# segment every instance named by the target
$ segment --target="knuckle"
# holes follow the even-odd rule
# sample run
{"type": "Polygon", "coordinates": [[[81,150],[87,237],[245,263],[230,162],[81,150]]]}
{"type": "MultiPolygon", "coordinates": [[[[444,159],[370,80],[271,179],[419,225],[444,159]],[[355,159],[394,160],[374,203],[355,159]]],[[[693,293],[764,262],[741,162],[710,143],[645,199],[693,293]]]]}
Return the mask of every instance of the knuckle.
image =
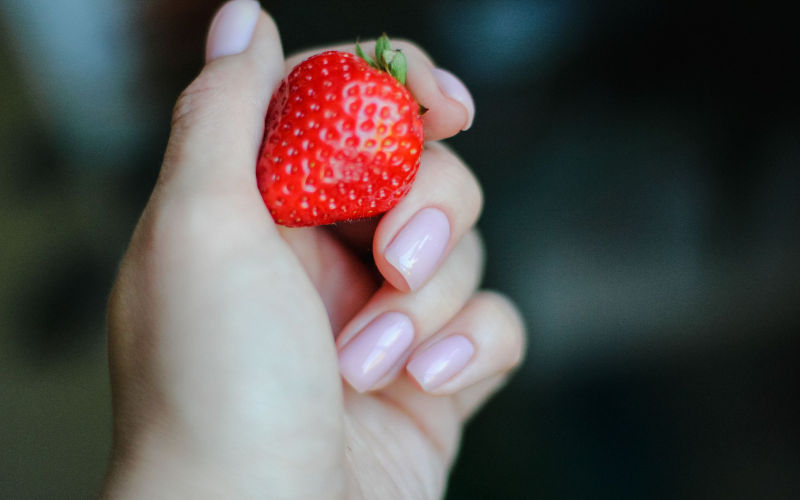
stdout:
{"type": "Polygon", "coordinates": [[[477,272],[477,279],[479,282],[483,275],[483,271],[485,267],[485,257],[486,253],[484,241],[480,233],[476,228],[472,228],[465,236],[465,239],[471,247],[471,253],[475,256],[473,265],[477,272]]]}
{"type": "Polygon", "coordinates": [[[214,102],[217,96],[225,92],[229,85],[228,80],[217,72],[211,71],[204,71],[201,75],[196,78],[180,95],[173,109],[172,118],[172,125],[173,129],[185,126],[187,122],[191,122],[196,115],[202,110],[207,108],[210,104],[214,102]]]}
{"type": "Polygon", "coordinates": [[[466,251],[455,251],[447,266],[442,268],[437,275],[430,292],[437,297],[436,301],[426,301],[427,305],[439,304],[443,307],[436,306],[440,314],[445,311],[451,315],[456,314],[473,292],[478,282],[478,272],[473,271],[476,266],[466,251]]]}
{"type": "Polygon", "coordinates": [[[202,255],[212,247],[207,243],[212,240],[223,241],[241,240],[241,235],[247,234],[251,223],[249,219],[241,216],[244,202],[225,193],[199,193],[189,196],[164,201],[148,210],[144,235],[148,249],[156,255],[165,256],[177,252],[181,255],[186,252],[186,248],[191,248],[195,255],[202,255]]]}
{"type": "Polygon", "coordinates": [[[478,296],[481,303],[482,314],[490,324],[488,326],[494,333],[492,337],[499,350],[506,354],[504,368],[511,369],[519,365],[523,360],[526,350],[525,324],[520,312],[514,304],[507,296],[495,291],[483,291],[478,296]]]}
{"type": "Polygon", "coordinates": [[[471,170],[459,159],[455,155],[447,154],[440,156],[441,164],[440,170],[447,181],[445,185],[450,186],[451,199],[457,200],[458,204],[466,207],[466,211],[459,210],[460,213],[468,213],[470,224],[474,223],[477,219],[481,212],[483,207],[483,191],[478,180],[471,170]]]}
{"type": "Polygon", "coordinates": [[[459,288],[469,290],[471,294],[477,286],[482,276],[484,258],[483,251],[483,243],[476,231],[470,231],[459,241],[451,254],[451,259],[452,263],[448,263],[447,275],[450,275],[454,282],[458,283],[459,288]]]}
{"type": "Polygon", "coordinates": [[[470,222],[473,223],[482,211],[483,203],[483,192],[477,180],[470,170],[465,165],[460,165],[458,176],[460,182],[457,183],[457,194],[462,201],[468,208],[468,212],[470,215],[470,222]]]}
{"type": "Polygon", "coordinates": [[[468,183],[468,192],[471,197],[475,212],[474,213],[474,217],[476,221],[482,212],[484,203],[484,195],[482,187],[473,173],[465,166],[464,168],[466,169],[469,175],[469,180],[472,181],[468,183]]]}

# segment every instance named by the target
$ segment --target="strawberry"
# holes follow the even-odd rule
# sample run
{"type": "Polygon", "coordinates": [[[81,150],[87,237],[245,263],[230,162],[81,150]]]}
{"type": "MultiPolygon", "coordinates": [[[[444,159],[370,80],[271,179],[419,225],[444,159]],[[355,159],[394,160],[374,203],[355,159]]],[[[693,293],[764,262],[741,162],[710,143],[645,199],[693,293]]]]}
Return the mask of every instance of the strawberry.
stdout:
{"type": "Polygon", "coordinates": [[[393,208],[407,193],[418,169],[424,138],[420,107],[405,87],[406,60],[402,53],[391,49],[385,34],[376,45],[376,63],[356,45],[358,57],[348,53],[332,51],[313,56],[302,62],[284,79],[271,99],[266,119],[266,128],[256,172],[258,185],[265,203],[276,223],[291,227],[313,226],[374,216],[393,208]]]}

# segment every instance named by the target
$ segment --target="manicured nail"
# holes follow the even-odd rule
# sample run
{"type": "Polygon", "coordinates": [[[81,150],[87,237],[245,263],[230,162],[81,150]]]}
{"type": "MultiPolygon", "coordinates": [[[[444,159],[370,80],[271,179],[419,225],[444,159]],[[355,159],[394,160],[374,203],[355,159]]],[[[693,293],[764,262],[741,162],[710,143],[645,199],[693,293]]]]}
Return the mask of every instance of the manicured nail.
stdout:
{"type": "Polygon", "coordinates": [[[260,4],[254,0],[232,0],[223,6],[216,15],[209,30],[206,52],[206,61],[210,62],[220,57],[238,54],[246,50],[252,39],[260,10],[260,4]]]}
{"type": "Polygon", "coordinates": [[[441,210],[434,208],[426,208],[417,213],[406,225],[395,238],[385,252],[385,259],[403,275],[411,290],[416,290],[426,281],[441,259],[450,237],[450,226],[448,218],[441,210]]]}
{"type": "Polygon", "coordinates": [[[446,338],[429,347],[407,365],[407,370],[417,381],[424,390],[429,391],[438,388],[464,367],[471,358],[474,352],[474,347],[468,339],[459,335],[455,335],[446,338]]]}
{"type": "Polygon", "coordinates": [[[384,376],[395,363],[399,360],[411,343],[414,337],[414,328],[412,322],[406,315],[395,312],[387,312],[374,320],[345,345],[338,355],[340,373],[358,392],[363,392],[369,389],[384,376]]]}
{"type": "Polygon", "coordinates": [[[468,115],[468,119],[466,124],[462,130],[467,130],[471,127],[475,113],[475,106],[471,95],[466,86],[453,74],[445,70],[437,68],[432,68],[431,71],[438,86],[444,94],[460,103],[467,109],[468,115]]]}

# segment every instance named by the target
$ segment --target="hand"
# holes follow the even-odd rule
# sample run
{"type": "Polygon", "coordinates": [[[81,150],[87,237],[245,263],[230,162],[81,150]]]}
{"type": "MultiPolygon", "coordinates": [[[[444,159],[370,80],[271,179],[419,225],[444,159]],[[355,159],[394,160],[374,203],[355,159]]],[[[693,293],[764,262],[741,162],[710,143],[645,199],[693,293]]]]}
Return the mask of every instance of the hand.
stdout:
{"type": "MultiPolygon", "coordinates": [[[[497,389],[523,354],[522,324],[513,306],[498,294],[476,291],[482,271],[482,246],[473,227],[481,209],[481,191],[469,170],[443,145],[428,142],[414,187],[403,201],[381,219],[319,228],[289,229],[275,226],[257,190],[254,169],[271,91],[303,55],[284,61],[275,23],[250,0],[236,0],[223,8],[210,30],[208,66],[180,97],[175,109],[172,134],[158,183],[137,227],[119,272],[109,306],[109,350],[114,406],[114,453],[104,498],[434,499],[442,496],[464,421],[497,389]],[[410,261],[404,258],[421,239],[428,238],[410,261]]],[[[425,116],[427,138],[448,138],[470,124],[470,97],[452,76],[439,72],[417,47],[400,42],[409,62],[408,85],[417,100],[430,110],[425,116]]]]}

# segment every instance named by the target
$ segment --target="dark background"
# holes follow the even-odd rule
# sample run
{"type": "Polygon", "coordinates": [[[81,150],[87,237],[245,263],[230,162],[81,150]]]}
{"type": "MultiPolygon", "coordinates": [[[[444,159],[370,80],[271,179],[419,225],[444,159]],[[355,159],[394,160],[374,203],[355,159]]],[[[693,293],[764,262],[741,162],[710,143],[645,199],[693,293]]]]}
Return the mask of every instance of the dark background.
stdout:
{"type": "MultiPolygon", "coordinates": [[[[798,3],[481,0],[406,0],[402,2],[264,0],[281,29],[286,51],[387,33],[419,42],[442,67],[457,73],[473,92],[478,112],[472,129],[448,141],[476,171],[486,191],[486,209],[480,224],[490,252],[486,285],[512,295],[524,312],[531,333],[527,361],[510,385],[470,424],[449,486],[448,499],[661,499],[800,499],[800,56],[798,3]]],[[[110,444],[110,410],[104,347],[103,307],[118,261],[155,180],[166,141],[172,102],[201,68],[205,31],[219,0],[0,0],[0,499],[91,499],[101,484],[110,444]]]]}

